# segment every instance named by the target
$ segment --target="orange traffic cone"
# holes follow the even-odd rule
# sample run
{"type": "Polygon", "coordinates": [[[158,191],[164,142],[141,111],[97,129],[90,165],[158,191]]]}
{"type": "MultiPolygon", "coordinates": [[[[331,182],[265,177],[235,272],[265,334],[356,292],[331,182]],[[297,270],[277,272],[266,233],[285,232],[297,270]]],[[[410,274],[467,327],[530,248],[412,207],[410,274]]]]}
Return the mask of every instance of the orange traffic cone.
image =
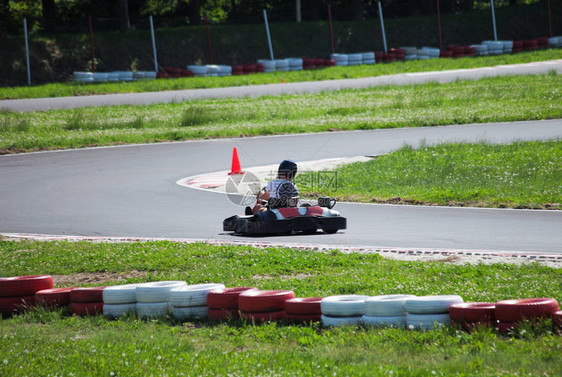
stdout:
{"type": "Polygon", "coordinates": [[[244,173],[241,169],[240,161],[239,160],[237,150],[235,146],[233,149],[232,165],[231,170],[231,172],[227,174],[230,175],[241,174],[245,174],[244,173]]]}

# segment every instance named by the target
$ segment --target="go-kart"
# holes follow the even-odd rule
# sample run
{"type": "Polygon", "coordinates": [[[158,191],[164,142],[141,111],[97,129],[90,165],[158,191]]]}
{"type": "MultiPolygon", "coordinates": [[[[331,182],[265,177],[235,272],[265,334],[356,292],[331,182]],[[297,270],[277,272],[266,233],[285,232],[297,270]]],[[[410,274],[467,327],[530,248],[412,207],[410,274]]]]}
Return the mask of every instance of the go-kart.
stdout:
{"type": "Polygon", "coordinates": [[[277,199],[271,198],[266,202],[261,203],[265,209],[252,215],[245,215],[241,216],[237,215],[226,218],[223,222],[223,231],[230,231],[240,235],[291,234],[303,233],[304,234],[313,234],[320,230],[331,235],[341,229],[346,229],[346,218],[341,216],[338,211],[331,209],[337,202],[335,198],[320,197],[316,203],[304,203],[297,207],[300,198],[285,198],[277,199]]]}

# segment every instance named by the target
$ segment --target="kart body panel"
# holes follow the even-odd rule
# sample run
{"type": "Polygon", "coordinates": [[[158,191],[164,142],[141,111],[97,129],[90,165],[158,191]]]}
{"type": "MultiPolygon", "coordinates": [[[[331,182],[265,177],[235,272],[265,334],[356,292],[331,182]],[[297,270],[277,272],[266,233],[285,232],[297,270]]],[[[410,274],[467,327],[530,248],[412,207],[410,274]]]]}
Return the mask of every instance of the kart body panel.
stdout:
{"type": "Polygon", "coordinates": [[[223,231],[232,231],[233,233],[243,235],[287,234],[300,233],[315,233],[318,229],[326,233],[334,233],[341,229],[346,229],[347,222],[345,217],[340,216],[339,212],[330,209],[317,206],[310,206],[308,207],[293,207],[270,209],[259,213],[255,215],[245,216],[231,216],[223,221],[223,231]]]}

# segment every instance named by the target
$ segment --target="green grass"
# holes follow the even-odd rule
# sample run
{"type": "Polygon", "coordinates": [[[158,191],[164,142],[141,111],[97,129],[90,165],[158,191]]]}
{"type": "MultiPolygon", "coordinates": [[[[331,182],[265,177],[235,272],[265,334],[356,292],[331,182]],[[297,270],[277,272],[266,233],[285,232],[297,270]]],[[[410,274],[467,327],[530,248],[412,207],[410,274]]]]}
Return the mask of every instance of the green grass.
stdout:
{"type": "Polygon", "coordinates": [[[502,77],[442,84],[437,83],[399,87],[394,86],[303,95],[251,98],[202,100],[185,103],[142,106],[122,106],[24,113],[0,112],[0,151],[5,153],[46,149],[77,148],[95,145],[108,145],[209,138],[348,130],[359,130],[402,127],[411,127],[505,121],[553,119],[562,117],[562,75],[550,75],[502,77]]]}
{"type": "MultiPolygon", "coordinates": [[[[131,317],[116,321],[108,321],[99,316],[86,318],[68,317],[64,311],[54,312],[36,310],[0,321],[0,367],[4,375],[128,375],[252,375],[349,375],[378,376],[401,375],[412,376],[441,375],[479,376],[490,375],[557,375],[562,359],[562,337],[551,334],[549,321],[534,325],[528,324],[513,337],[498,336],[493,331],[484,329],[468,334],[453,328],[424,332],[395,329],[373,329],[358,327],[327,329],[318,325],[294,326],[282,323],[257,326],[242,322],[219,324],[204,322],[181,322],[171,319],[144,321],[131,317]]],[[[181,279],[190,283],[221,282],[229,286],[254,286],[264,289],[293,289],[297,296],[321,296],[352,293],[373,295],[397,293],[428,294],[460,294],[467,301],[495,301],[500,299],[522,297],[552,297],[562,300],[562,271],[534,264],[520,266],[499,264],[470,266],[435,262],[413,262],[393,261],[376,255],[346,254],[336,251],[326,253],[279,248],[259,249],[243,246],[213,246],[202,244],[152,243],[22,242],[0,241],[0,275],[51,274],[67,285],[76,285],[75,275],[88,273],[90,281],[99,275],[97,285],[129,282],[170,279],[181,279]],[[125,278],[134,269],[136,278],[125,278]]]]}
{"type": "Polygon", "coordinates": [[[467,144],[448,144],[431,147],[423,147],[417,150],[407,146],[400,150],[364,163],[349,164],[336,169],[337,188],[332,181],[318,180],[319,173],[305,173],[297,178],[301,195],[314,197],[320,194],[335,196],[341,200],[348,201],[395,203],[408,203],[430,205],[450,205],[546,209],[562,209],[562,140],[545,142],[520,142],[509,145],[467,144]]]}
{"type": "Polygon", "coordinates": [[[0,99],[14,99],[88,95],[99,94],[146,92],[169,90],[176,90],[256,85],[286,82],[297,82],[342,79],[357,78],[418,72],[485,67],[499,65],[524,63],[549,60],[562,58],[562,49],[549,49],[549,50],[529,52],[515,54],[473,58],[447,59],[433,59],[420,61],[398,62],[390,64],[378,64],[371,66],[335,67],[317,70],[309,70],[297,72],[278,72],[274,73],[224,77],[185,78],[161,80],[145,80],[134,82],[110,83],[55,83],[28,87],[24,86],[0,88],[0,99]]]}

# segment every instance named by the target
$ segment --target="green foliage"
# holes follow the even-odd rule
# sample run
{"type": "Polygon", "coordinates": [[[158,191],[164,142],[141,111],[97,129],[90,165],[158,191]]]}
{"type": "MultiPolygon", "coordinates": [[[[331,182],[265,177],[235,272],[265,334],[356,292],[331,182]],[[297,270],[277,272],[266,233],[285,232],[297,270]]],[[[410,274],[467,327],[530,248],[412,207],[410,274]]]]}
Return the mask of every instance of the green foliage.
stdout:
{"type": "MultiPolygon", "coordinates": [[[[322,182],[318,182],[313,192],[307,191],[306,186],[299,185],[302,195],[314,195],[318,192],[328,193],[341,199],[369,202],[399,202],[429,204],[524,208],[541,208],[562,209],[562,193],[559,186],[562,181],[562,140],[548,142],[522,142],[509,145],[467,144],[448,144],[431,147],[423,146],[418,150],[408,147],[365,163],[357,163],[337,168],[338,186],[336,190],[331,186],[322,187],[322,182]]],[[[303,182],[307,182],[311,173],[305,173],[300,178],[303,182]]]]}

